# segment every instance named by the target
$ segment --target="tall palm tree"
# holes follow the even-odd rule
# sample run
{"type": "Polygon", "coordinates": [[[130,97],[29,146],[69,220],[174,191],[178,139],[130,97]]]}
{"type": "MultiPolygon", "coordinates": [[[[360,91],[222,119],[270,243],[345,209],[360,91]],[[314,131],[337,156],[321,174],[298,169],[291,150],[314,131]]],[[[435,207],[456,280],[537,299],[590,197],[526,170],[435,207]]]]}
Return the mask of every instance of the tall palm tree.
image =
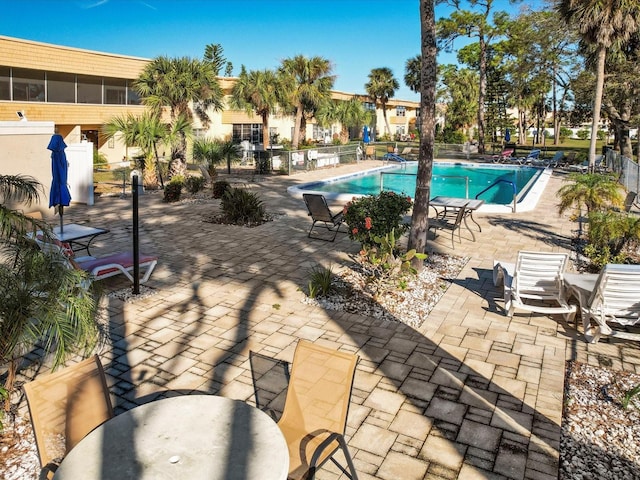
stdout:
{"type": "Polygon", "coordinates": [[[399,87],[399,82],[393,75],[391,69],[384,67],[372,69],[369,75],[369,81],[365,84],[365,88],[368,95],[373,101],[375,103],[380,103],[382,107],[384,120],[385,122],[386,134],[390,135],[390,129],[387,116],[386,107],[388,100],[394,96],[395,92],[399,87]]]}
{"type": "MultiPolygon", "coordinates": [[[[435,117],[437,74],[436,54],[437,55],[434,3],[432,0],[420,0],[421,42],[421,92],[420,147],[411,228],[408,243],[408,250],[414,249],[419,253],[426,253],[428,225],[428,216],[434,152],[435,134],[435,117]]],[[[421,271],[425,262],[415,257],[410,263],[416,270],[421,271]]]]}
{"type": "Polygon", "coordinates": [[[298,55],[292,58],[284,59],[280,68],[281,72],[284,76],[287,87],[287,92],[291,104],[295,110],[295,125],[292,142],[292,149],[298,149],[300,137],[300,129],[305,105],[318,105],[324,100],[330,97],[330,92],[336,77],[331,75],[332,67],[330,61],[318,56],[309,58],[303,55],[298,55]]]}
{"type": "Polygon", "coordinates": [[[594,93],[593,114],[589,152],[589,163],[590,171],[593,171],[595,164],[597,134],[601,107],[605,76],[605,62],[607,50],[613,47],[620,47],[629,40],[632,35],[640,29],[640,2],[625,0],[559,0],[557,6],[558,11],[567,22],[577,28],[584,42],[597,48],[596,87],[594,93]]]}
{"type": "MultiPolygon", "coordinates": [[[[140,96],[143,104],[151,108],[152,112],[160,118],[164,108],[168,108],[172,124],[180,117],[192,119],[194,112],[206,126],[210,120],[206,111],[212,109],[217,112],[223,108],[223,93],[216,76],[216,66],[212,61],[193,59],[187,57],[175,58],[160,56],[148,64],[132,86],[140,96]]],[[[177,143],[173,144],[171,164],[178,164],[171,167],[174,172],[181,172],[186,170],[186,156],[187,136],[183,133],[177,143]]]]}
{"type": "Polygon", "coordinates": [[[404,80],[406,85],[414,92],[418,93],[420,92],[421,72],[421,63],[422,65],[421,55],[416,55],[416,56],[407,60],[405,64],[405,71],[404,80]]]}
{"type": "MultiPolygon", "coordinates": [[[[0,296],[3,300],[0,304],[0,364],[8,365],[5,387],[7,391],[12,392],[17,371],[24,355],[32,350],[37,343],[43,348],[43,358],[52,353],[54,368],[62,364],[69,354],[81,349],[87,352],[92,349],[97,338],[98,329],[95,319],[96,303],[91,289],[86,287],[88,278],[83,271],[68,268],[60,255],[45,254],[25,239],[26,232],[41,230],[45,236],[52,235],[46,224],[25,215],[8,204],[26,208],[38,199],[41,185],[32,177],[0,175],[0,296]]],[[[5,411],[10,408],[8,397],[5,401],[5,411]]]]}
{"type": "Polygon", "coordinates": [[[282,79],[276,72],[267,69],[263,70],[254,70],[247,72],[243,64],[237,81],[234,85],[232,90],[230,103],[232,108],[246,111],[249,114],[255,114],[261,117],[262,121],[263,137],[263,143],[265,150],[269,145],[269,116],[276,111],[277,107],[280,102],[282,93],[282,79]]]}

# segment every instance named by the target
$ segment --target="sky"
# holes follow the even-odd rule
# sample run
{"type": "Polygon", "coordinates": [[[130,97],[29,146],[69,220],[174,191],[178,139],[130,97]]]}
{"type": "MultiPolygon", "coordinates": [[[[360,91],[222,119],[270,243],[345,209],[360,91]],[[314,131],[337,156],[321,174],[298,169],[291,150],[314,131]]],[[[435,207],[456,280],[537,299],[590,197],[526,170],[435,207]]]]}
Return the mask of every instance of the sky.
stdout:
{"type": "MultiPolygon", "coordinates": [[[[233,76],[238,75],[242,64],[249,70],[276,69],[283,59],[299,55],[322,57],[331,61],[335,77],[334,90],[352,93],[364,93],[368,75],[373,68],[389,67],[400,85],[394,98],[419,102],[419,97],[404,84],[405,62],[420,53],[420,33],[419,0],[0,0],[0,35],[78,48],[151,59],[158,56],[202,58],[206,44],[221,44],[225,58],[233,64],[233,76]]],[[[439,63],[455,63],[455,56],[439,54],[439,63]]],[[[437,6],[436,19],[447,13],[445,7],[437,6]]]]}

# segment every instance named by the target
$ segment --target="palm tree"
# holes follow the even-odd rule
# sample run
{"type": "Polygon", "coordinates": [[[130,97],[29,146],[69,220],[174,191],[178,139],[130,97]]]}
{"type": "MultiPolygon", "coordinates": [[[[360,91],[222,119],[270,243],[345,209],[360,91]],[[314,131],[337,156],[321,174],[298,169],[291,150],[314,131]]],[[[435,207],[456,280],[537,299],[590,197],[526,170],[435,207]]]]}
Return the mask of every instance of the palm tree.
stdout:
{"type": "Polygon", "coordinates": [[[316,118],[321,126],[327,127],[335,123],[340,123],[341,127],[340,139],[343,144],[349,142],[349,128],[354,127],[359,128],[370,121],[370,112],[366,111],[361,101],[358,98],[354,97],[349,100],[332,100],[324,102],[319,108],[316,114],[316,118]]]}
{"type": "Polygon", "coordinates": [[[318,105],[324,100],[329,98],[331,89],[335,80],[335,76],[330,75],[332,68],[330,61],[317,56],[309,58],[301,55],[283,60],[279,71],[284,75],[287,88],[287,93],[291,103],[295,110],[295,125],[292,142],[292,148],[297,149],[299,144],[301,123],[305,105],[318,105]]]}
{"type": "Polygon", "coordinates": [[[596,145],[605,75],[605,62],[607,50],[613,47],[618,48],[628,41],[632,35],[640,29],[640,2],[624,0],[559,0],[557,7],[558,11],[567,22],[576,26],[584,42],[596,47],[597,53],[596,82],[593,105],[593,114],[589,152],[589,163],[590,171],[593,171],[595,165],[596,145]]]}
{"type": "MultiPolygon", "coordinates": [[[[216,66],[212,61],[193,59],[187,57],[177,58],[170,58],[161,55],[148,64],[135,82],[133,87],[140,96],[144,105],[148,106],[159,119],[165,107],[169,108],[171,122],[175,123],[179,117],[191,119],[194,113],[189,106],[192,105],[195,112],[205,125],[210,121],[207,112],[210,108],[217,112],[223,108],[223,93],[216,76],[216,66]]],[[[178,141],[172,145],[171,160],[173,172],[184,172],[186,168],[186,152],[187,138],[183,129],[178,141]]]]}
{"type": "MultiPolygon", "coordinates": [[[[437,73],[436,57],[437,53],[436,40],[436,28],[434,6],[434,2],[430,0],[420,0],[421,40],[421,77],[420,89],[421,93],[420,148],[412,217],[412,223],[408,243],[408,250],[414,249],[419,253],[426,253],[426,246],[428,227],[428,216],[434,152],[435,134],[435,116],[437,73]]],[[[424,263],[420,258],[414,258],[411,262],[412,267],[419,271],[423,269],[424,263]]]]}
{"type": "Polygon", "coordinates": [[[249,114],[255,114],[261,117],[262,121],[262,127],[263,145],[265,150],[269,147],[269,116],[275,112],[280,101],[282,93],[282,78],[275,72],[267,69],[263,70],[255,70],[247,72],[243,64],[237,81],[233,87],[231,95],[231,107],[245,111],[249,114]]]}
{"type": "Polygon", "coordinates": [[[369,82],[365,83],[365,88],[369,97],[373,100],[374,103],[380,103],[382,107],[386,131],[385,133],[389,135],[390,131],[386,110],[386,105],[389,99],[393,97],[396,91],[399,87],[399,83],[390,69],[386,67],[380,68],[373,68],[369,75],[369,82]]]}
{"type": "Polygon", "coordinates": [[[557,194],[560,199],[559,208],[559,213],[562,214],[571,207],[577,207],[579,212],[583,204],[586,208],[588,214],[605,209],[610,206],[618,207],[622,206],[624,199],[620,190],[620,186],[614,176],[605,174],[591,173],[586,174],[576,173],[572,173],[566,178],[573,183],[565,184],[559,189],[557,194]]]}
{"type": "Polygon", "coordinates": [[[405,64],[405,73],[404,80],[406,85],[414,92],[418,93],[420,92],[421,72],[421,63],[422,65],[421,55],[417,55],[412,58],[407,60],[405,64]]]}
{"type": "MultiPolygon", "coordinates": [[[[40,230],[47,236],[51,235],[46,224],[25,215],[18,210],[6,206],[15,204],[26,208],[38,199],[41,185],[32,177],[0,175],[0,258],[0,296],[4,299],[0,303],[0,364],[8,365],[5,387],[9,393],[13,390],[16,373],[24,355],[32,350],[37,344],[43,348],[43,357],[53,353],[53,368],[62,364],[69,354],[81,349],[88,353],[93,347],[97,338],[98,328],[95,320],[96,304],[91,288],[86,288],[88,278],[83,271],[68,268],[60,255],[47,255],[25,239],[26,232],[40,230]]],[[[5,401],[5,410],[9,409],[10,405],[8,397],[5,401]]]]}

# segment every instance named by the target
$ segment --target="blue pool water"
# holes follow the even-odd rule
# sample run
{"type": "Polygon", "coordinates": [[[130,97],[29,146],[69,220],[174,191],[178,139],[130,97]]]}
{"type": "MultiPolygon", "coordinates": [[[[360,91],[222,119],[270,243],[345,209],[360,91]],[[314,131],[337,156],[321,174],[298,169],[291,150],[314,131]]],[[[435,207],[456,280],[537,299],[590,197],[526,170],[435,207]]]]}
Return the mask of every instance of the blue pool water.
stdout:
{"type": "MultiPolygon", "coordinates": [[[[517,195],[521,196],[531,186],[541,169],[529,167],[451,163],[434,163],[431,190],[431,197],[439,195],[462,198],[473,198],[484,189],[497,182],[496,186],[483,193],[479,198],[490,204],[509,204],[513,202],[514,189],[510,182],[515,185],[517,195]]],[[[381,181],[384,189],[414,197],[416,182],[417,162],[411,162],[402,166],[344,178],[307,184],[301,187],[302,189],[340,194],[365,195],[375,195],[381,191],[381,181]]]]}

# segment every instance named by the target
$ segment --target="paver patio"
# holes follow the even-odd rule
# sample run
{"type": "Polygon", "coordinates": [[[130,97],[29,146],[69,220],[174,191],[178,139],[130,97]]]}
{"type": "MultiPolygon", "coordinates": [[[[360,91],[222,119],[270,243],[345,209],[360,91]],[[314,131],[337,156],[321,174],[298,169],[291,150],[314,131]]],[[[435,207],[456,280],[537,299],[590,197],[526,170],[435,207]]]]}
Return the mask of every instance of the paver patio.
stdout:
{"type": "MultiPolygon", "coordinates": [[[[370,160],[357,166],[346,166],[289,177],[271,176],[249,186],[262,197],[270,213],[283,213],[272,222],[253,228],[205,223],[202,218],[211,212],[211,203],[164,204],[160,193],[140,196],[141,250],[159,254],[160,262],[149,283],[158,293],[130,304],[109,297],[109,337],[99,353],[107,371],[117,412],[165,394],[198,391],[254,402],[248,355],[251,350],[291,361],[297,340],[301,338],[360,355],[347,431],[348,443],[361,479],[557,479],[565,361],[572,358],[640,373],[640,347],[627,341],[587,345],[579,333],[556,317],[518,313],[510,320],[503,314],[501,292],[491,284],[493,259],[514,260],[518,250],[569,251],[573,223],[557,214],[555,192],[562,183],[561,175],[554,175],[534,212],[511,214],[475,214],[483,229],[473,243],[468,236],[453,250],[446,234],[429,243],[434,250],[471,258],[420,328],[307,305],[301,302],[312,265],[349,262],[348,255],[360,249],[343,234],[331,243],[306,238],[310,224],[303,202],[286,194],[287,186],[379,164],[370,160]]],[[[94,255],[129,247],[131,230],[131,199],[99,198],[93,207],[75,205],[65,210],[65,220],[109,228],[111,232],[95,241],[94,255]]],[[[341,478],[339,471],[329,463],[316,475],[320,480],[341,478]]],[[[107,291],[128,286],[118,277],[102,282],[107,291]]]]}

